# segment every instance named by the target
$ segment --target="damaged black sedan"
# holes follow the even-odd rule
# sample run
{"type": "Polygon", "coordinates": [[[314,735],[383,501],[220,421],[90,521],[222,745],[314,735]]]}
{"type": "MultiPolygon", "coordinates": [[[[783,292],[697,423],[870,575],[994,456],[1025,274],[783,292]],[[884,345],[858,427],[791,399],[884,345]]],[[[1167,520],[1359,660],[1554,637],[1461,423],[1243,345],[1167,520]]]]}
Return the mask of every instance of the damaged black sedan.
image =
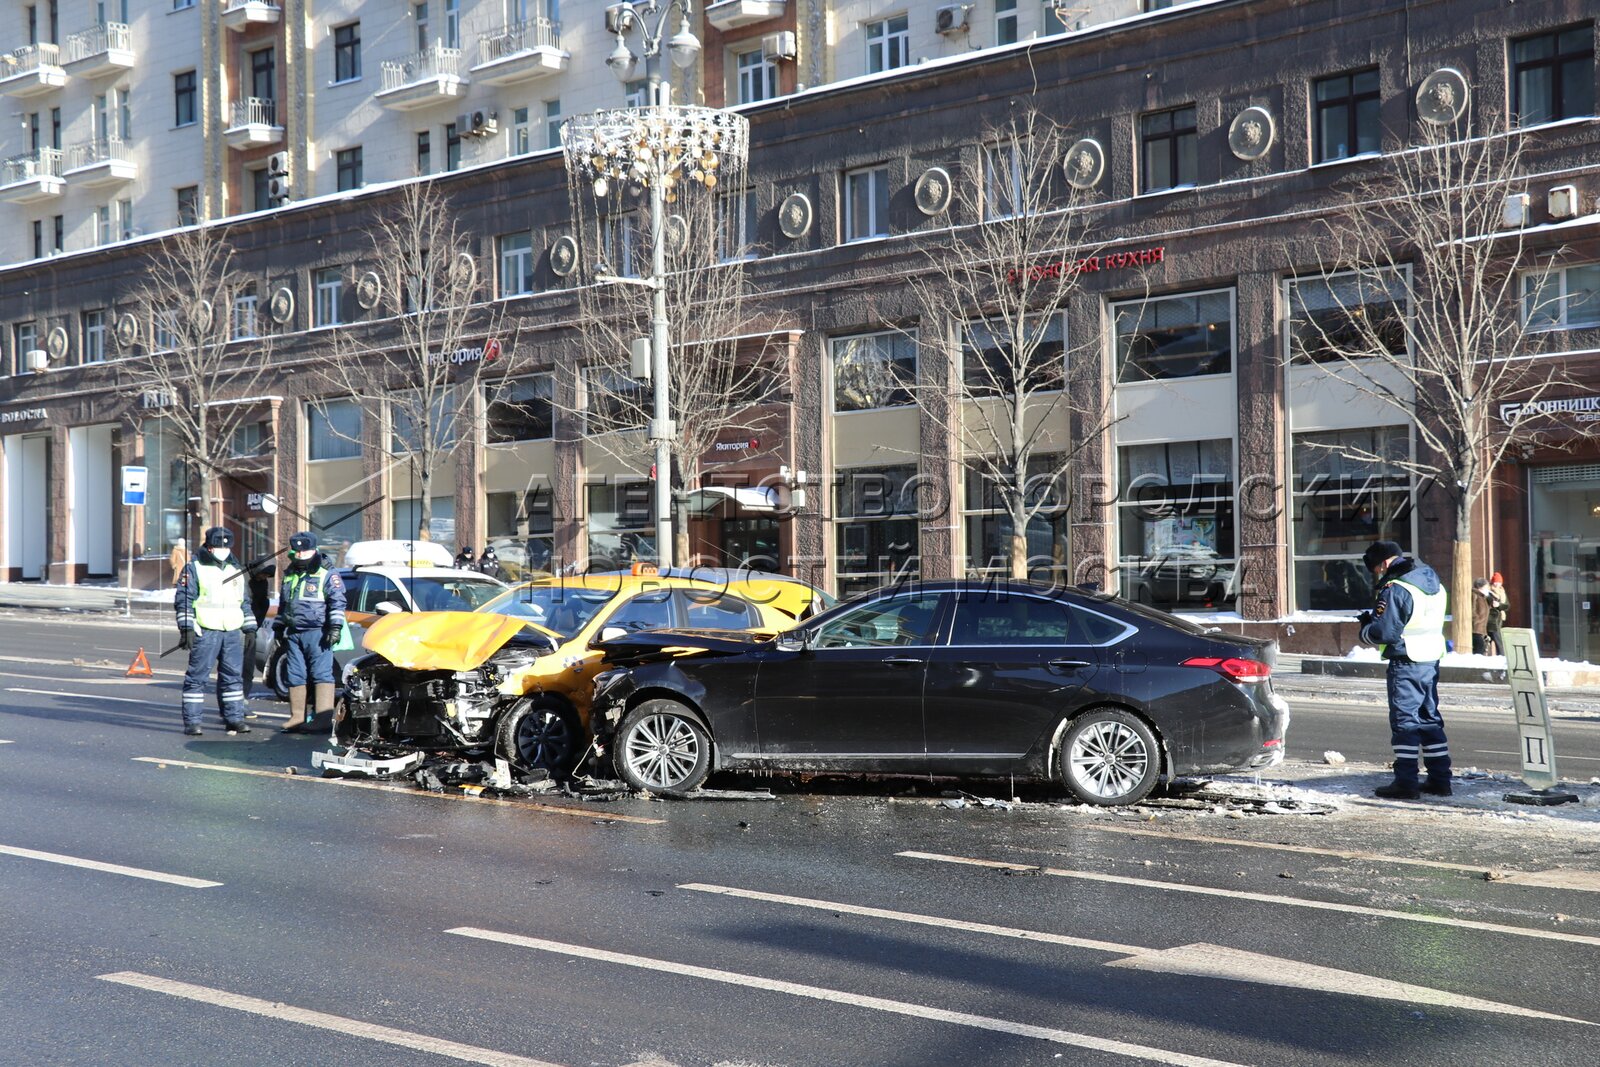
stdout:
{"type": "Polygon", "coordinates": [[[1127,805],[1145,797],[1162,777],[1237,771],[1280,763],[1290,710],[1270,686],[1277,645],[1268,640],[1209,632],[1148,607],[1025,582],[949,581],[894,587],[842,605],[774,639],[747,633],[675,630],[633,634],[600,644],[614,668],[597,677],[590,725],[621,777],[636,789],[670,793],[691,790],[716,770],[1019,778],[1057,782],[1083,803],[1127,805]]]}

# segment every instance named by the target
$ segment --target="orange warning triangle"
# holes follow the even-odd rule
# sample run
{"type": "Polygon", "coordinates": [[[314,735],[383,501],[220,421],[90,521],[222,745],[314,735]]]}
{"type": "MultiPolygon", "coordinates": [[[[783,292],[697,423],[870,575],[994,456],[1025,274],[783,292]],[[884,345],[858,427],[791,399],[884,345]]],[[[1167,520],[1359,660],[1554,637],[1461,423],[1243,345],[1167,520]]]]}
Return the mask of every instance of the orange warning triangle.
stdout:
{"type": "Polygon", "coordinates": [[[136,656],[126,671],[126,676],[131,677],[138,676],[153,677],[153,671],[149,663],[145,649],[140,647],[136,656]]]}

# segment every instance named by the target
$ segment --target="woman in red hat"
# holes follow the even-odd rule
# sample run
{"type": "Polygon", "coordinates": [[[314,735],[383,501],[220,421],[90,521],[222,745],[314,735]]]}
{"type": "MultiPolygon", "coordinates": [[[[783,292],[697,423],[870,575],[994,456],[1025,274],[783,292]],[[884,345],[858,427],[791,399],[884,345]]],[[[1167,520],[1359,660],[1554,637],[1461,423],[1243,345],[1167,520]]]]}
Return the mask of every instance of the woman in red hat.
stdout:
{"type": "Polygon", "coordinates": [[[1489,654],[1504,655],[1505,651],[1501,636],[1501,629],[1508,617],[1508,596],[1504,586],[1503,575],[1499,572],[1494,572],[1491,576],[1487,596],[1489,607],[1488,632],[1490,643],[1489,654]]]}

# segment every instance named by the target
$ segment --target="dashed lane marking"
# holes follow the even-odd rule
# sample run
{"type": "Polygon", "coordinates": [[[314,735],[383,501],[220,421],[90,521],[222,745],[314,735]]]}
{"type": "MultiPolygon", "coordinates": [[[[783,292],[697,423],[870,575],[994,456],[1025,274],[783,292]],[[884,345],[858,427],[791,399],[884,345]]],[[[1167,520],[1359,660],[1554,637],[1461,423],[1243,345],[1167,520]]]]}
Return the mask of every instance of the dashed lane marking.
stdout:
{"type": "Polygon", "coordinates": [[[0,740],[0,744],[11,744],[15,742],[8,740],[0,740]]]}
{"type": "Polygon", "coordinates": [[[115,697],[98,694],[90,694],[17,687],[7,687],[8,692],[76,698],[89,700],[128,703],[159,707],[168,707],[171,702],[145,700],[132,698],[115,697]]]}
{"type": "Polygon", "coordinates": [[[707,884],[691,883],[679,885],[679,889],[967,932],[1100,951],[1127,957],[1106,963],[1110,966],[1269,985],[1589,1025],[1583,1020],[1541,1012],[1428,987],[1387,980],[1355,972],[1309,964],[1300,961],[1202,943],[1162,950],[920,914],[707,884]]]}
{"type": "Polygon", "coordinates": [[[665,820],[584,808],[447,793],[434,793],[407,786],[347,778],[325,778],[309,774],[296,774],[241,767],[233,767],[202,762],[158,757],[132,757],[133,761],[189,769],[196,769],[284,780],[339,786],[441,800],[490,805],[613,822],[646,825],[659,825],[665,820]]]}
{"type": "MultiPolygon", "coordinates": [[[[51,659],[36,657],[0,656],[0,662],[5,662],[53,666],[77,667],[82,669],[109,670],[121,673],[126,671],[126,664],[77,662],[70,660],[51,659]]],[[[155,674],[176,677],[184,677],[184,671],[161,668],[155,668],[155,674]]]]}
{"type": "Polygon", "coordinates": [[[593,960],[664,973],[678,977],[693,977],[705,980],[954,1025],[1036,1039],[1057,1044],[1105,1052],[1176,1067],[1240,1067],[1231,1062],[1063,1030],[856,993],[658,959],[472,927],[456,927],[446,933],[561,955],[593,960]]]}
{"type": "Polygon", "coordinates": [[[224,883],[161,872],[6,845],[0,845],[0,854],[8,855],[164,883],[190,888],[206,888],[219,887],[224,883]]]}
{"type": "Polygon", "coordinates": [[[226,991],[129,971],[98,975],[101,980],[202,1003],[289,1022],[490,1067],[558,1067],[550,1062],[484,1048],[226,991]]]}
{"type": "Polygon", "coordinates": [[[995,869],[1034,872],[1047,875],[1169,891],[1255,901],[1265,903],[1484,931],[1545,940],[1600,946],[1600,937],[1374,908],[1365,906],[1186,884],[1032,865],[913,851],[903,851],[896,854],[901,857],[995,869]]]}

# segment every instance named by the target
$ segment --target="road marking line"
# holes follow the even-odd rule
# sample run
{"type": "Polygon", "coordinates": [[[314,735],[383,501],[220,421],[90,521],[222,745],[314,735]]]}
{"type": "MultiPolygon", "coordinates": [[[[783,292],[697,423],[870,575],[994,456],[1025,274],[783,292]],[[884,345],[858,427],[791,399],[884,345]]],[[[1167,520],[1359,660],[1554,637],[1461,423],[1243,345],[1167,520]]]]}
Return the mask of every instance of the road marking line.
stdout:
{"type": "Polygon", "coordinates": [[[1048,1041],[1052,1043],[1100,1051],[1177,1067],[1240,1067],[1229,1062],[1062,1030],[838,990],[610,951],[471,927],[456,927],[447,933],[551,953],[612,963],[684,977],[695,977],[710,981],[785,994],[825,1002],[848,1005],[898,1015],[1048,1041]]]}
{"type": "Polygon", "coordinates": [[[203,762],[157,757],[132,757],[133,761],[191,769],[196,769],[379,791],[401,795],[426,797],[443,800],[511,807],[517,809],[643,825],[658,825],[664,823],[662,819],[629,815],[550,804],[446,793],[435,793],[408,786],[346,778],[325,778],[311,774],[294,774],[250,768],[226,766],[203,762]]]}
{"type": "Polygon", "coordinates": [[[98,975],[98,979],[149,991],[307,1026],[491,1067],[558,1067],[549,1062],[483,1048],[225,991],[128,971],[98,975]]]}
{"type": "Polygon", "coordinates": [[[1557,868],[1548,870],[1527,872],[1517,871],[1507,871],[1497,880],[1517,885],[1595,892],[1600,892],[1600,872],[1557,868]]]}
{"type": "Polygon", "coordinates": [[[1303,989],[1590,1025],[1584,1020],[1537,1011],[1442,990],[1294,960],[1203,943],[1156,949],[933,916],[699,883],[679,884],[680,889],[963,931],[1103,951],[1126,958],[1105,963],[1110,966],[1303,989]]]}
{"type": "Polygon", "coordinates": [[[1342,903],[1321,901],[1245,891],[1209,887],[1031,865],[903,850],[896,856],[995,869],[1031,871],[1054,876],[1196,894],[1231,898],[1291,906],[1500,933],[1531,938],[1600,946],[1600,937],[1489,923],[1472,920],[1417,914],[1342,903]]]}
{"type": "Polygon", "coordinates": [[[165,883],[190,888],[207,888],[223,886],[223,883],[114,864],[0,844],[0,854],[9,855],[165,883]]]}
{"type": "Polygon", "coordinates": [[[11,692],[64,697],[71,697],[89,700],[117,702],[156,706],[169,706],[164,702],[152,701],[139,699],[104,696],[96,694],[88,694],[46,690],[18,687],[8,687],[6,691],[11,692]]]}
{"type": "Polygon", "coordinates": [[[8,740],[0,740],[0,744],[11,744],[15,742],[8,740]]]}
{"type": "MultiPolygon", "coordinates": [[[[80,663],[69,660],[61,660],[32,657],[0,656],[0,662],[8,662],[54,666],[69,666],[88,669],[110,670],[124,673],[126,665],[110,664],[80,663]]],[[[186,672],[169,669],[157,668],[155,674],[182,677],[186,672]]]]}

